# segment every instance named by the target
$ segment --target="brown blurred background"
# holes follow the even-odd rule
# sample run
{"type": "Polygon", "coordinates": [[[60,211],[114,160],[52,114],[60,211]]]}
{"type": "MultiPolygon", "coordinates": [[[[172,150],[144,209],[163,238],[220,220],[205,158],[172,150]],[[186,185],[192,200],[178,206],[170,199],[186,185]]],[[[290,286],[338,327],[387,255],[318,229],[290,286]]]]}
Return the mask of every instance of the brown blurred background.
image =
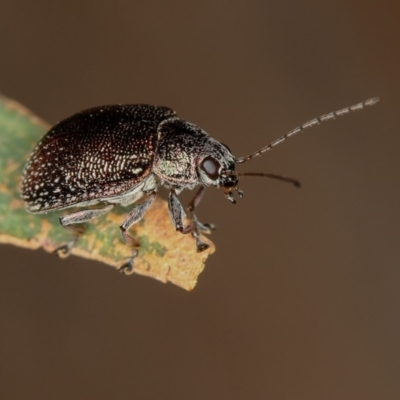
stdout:
{"type": "Polygon", "coordinates": [[[193,293],[138,276],[125,277],[103,265],[73,257],[63,261],[44,252],[1,246],[0,311],[0,399],[400,399],[400,288],[399,89],[400,9],[398,1],[320,1],[220,0],[194,1],[34,1],[0,0],[0,92],[23,103],[51,124],[81,109],[102,104],[143,102],[168,105],[230,147],[236,156],[247,154],[312,117],[379,95],[382,101],[374,107],[304,133],[249,164],[244,164],[240,170],[273,172],[295,177],[304,183],[301,191],[275,181],[248,178],[240,184],[246,196],[233,207],[218,190],[209,190],[199,210],[200,219],[218,224],[212,238],[218,250],[210,259],[193,293]]]}

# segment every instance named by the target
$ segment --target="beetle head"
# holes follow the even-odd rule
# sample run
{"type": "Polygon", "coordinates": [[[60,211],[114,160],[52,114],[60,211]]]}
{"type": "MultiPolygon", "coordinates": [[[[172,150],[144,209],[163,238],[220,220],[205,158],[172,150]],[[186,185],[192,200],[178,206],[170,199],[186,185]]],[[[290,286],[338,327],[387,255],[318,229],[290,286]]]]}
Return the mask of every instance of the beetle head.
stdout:
{"type": "Polygon", "coordinates": [[[204,186],[212,186],[220,188],[223,188],[224,194],[231,202],[235,203],[235,200],[233,196],[233,191],[237,190],[240,197],[244,194],[237,188],[238,180],[238,175],[235,170],[235,159],[228,147],[212,138],[209,137],[198,159],[197,170],[199,179],[204,186]]]}

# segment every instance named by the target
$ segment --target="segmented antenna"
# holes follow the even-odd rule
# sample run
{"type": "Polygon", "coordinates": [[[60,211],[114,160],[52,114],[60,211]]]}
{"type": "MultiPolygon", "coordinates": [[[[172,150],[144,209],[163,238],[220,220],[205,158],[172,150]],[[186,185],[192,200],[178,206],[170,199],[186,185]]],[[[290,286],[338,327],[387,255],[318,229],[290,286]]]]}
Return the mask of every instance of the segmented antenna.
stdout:
{"type": "Polygon", "coordinates": [[[343,116],[353,111],[357,111],[362,109],[367,106],[371,106],[375,104],[379,101],[379,98],[375,97],[363,102],[326,114],[305,123],[297,127],[288,133],[275,140],[266,146],[255,152],[247,156],[235,158],[235,164],[243,163],[263,154],[264,153],[287,139],[292,136],[308,128],[318,125],[322,122],[328,121],[334,119],[338,116],[343,116]]]}

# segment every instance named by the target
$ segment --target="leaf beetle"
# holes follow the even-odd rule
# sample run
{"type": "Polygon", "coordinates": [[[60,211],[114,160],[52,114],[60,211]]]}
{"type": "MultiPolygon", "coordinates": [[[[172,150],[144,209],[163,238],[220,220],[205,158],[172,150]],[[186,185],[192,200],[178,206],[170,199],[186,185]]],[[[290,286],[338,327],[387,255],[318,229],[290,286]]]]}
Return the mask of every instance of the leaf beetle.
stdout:
{"type": "Polygon", "coordinates": [[[209,246],[200,239],[200,233],[209,233],[215,229],[214,225],[201,223],[194,213],[202,198],[206,187],[221,188],[226,198],[235,204],[234,191],[242,198],[243,193],[238,187],[239,177],[258,176],[282,180],[300,186],[297,180],[273,174],[261,173],[241,173],[236,171],[236,165],[246,162],[262,154],[300,131],[320,123],[376,103],[379,99],[373,98],[363,102],[316,118],[300,126],[253,153],[243,157],[235,157],[227,146],[210,137],[206,132],[197,126],[178,117],[175,111],[165,107],[141,104],[135,105],[112,105],[93,108],[78,113],[56,124],[42,139],[33,151],[24,169],[21,192],[28,211],[34,213],[45,213],[73,207],[84,208],[59,218],[61,225],[73,233],[75,239],[56,250],[61,255],[68,255],[74,243],[85,230],[81,224],[105,214],[117,204],[124,206],[134,204],[132,209],[123,221],[120,228],[123,239],[133,250],[131,258],[120,269],[127,273],[131,272],[140,245],[139,241],[128,233],[130,227],[143,217],[155,199],[158,186],[162,185],[169,189],[168,203],[169,211],[175,229],[184,234],[191,234],[194,238],[198,252],[204,250],[209,246]],[[184,226],[185,210],[177,197],[183,189],[193,189],[200,186],[188,208],[189,225],[184,226]],[[101,208],[86,208],[101,203],[101,208]]]}

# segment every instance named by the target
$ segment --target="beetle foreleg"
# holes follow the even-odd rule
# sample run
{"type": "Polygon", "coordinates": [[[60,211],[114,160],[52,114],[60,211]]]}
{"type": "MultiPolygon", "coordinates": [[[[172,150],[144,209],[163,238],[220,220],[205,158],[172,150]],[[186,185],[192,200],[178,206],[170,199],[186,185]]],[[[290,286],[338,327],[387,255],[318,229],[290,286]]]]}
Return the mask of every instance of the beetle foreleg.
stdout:
{"type": "MultiPolygon", "coordinates": [[[[172,189],[169,194],[168,205],[171,218],[176,230],[184,234],[192,233],[190,234],[195,238],[196,242],[197,251],[200,252],[205,250],[210,246],[201,240],[198,231],[197,222],[193,221],[186,226],[183,225],[183,220],[186,216],[182,205],[177,197],[174,189],[172,189]]],[[[193,202],[195,203],[195,198],[193,202]]]]}
{"type": "Polygon", "coordinates": [[[95,209],[83,210],[75,212],[65,216],[61,216],[59,219],[61,225],[68,230],[73,234],[73,239],[64,245],[57,248],[55,251],[60,257],[64,258],[68,256],[72,248],[78,239],[85,231],[85,226],[77,225],[88,221],[96,218],[104,214],[112,209],[115,205],[108,205],[100,209],[95,209]]]}
{"type": "Polygon", "coordinates": [[[187,208],[190,217],[196,224],[198,229],[203,232],[208,234],[215,230],[216,226],[214,224],[208,223],[202,224],[197,218],[197,217],[194,212],[196,208],[197,208],[203,197],[205,192],[205,186],[201,186],[199,190],[198,190],[189,204],[187,208]]]}
{"type": "Polygon", "coordinates": [[[118,270],[128,275],[133,273],[134,264],[134,260],[138,254],[138,249],[140,246],[140,242],[128,233],[129,228],[136,223],[141,220],[154,201],[156,197],[156,191],[150,194],[146,200],[136,205],[128,215],[120,226],[121,233],[124,240],[130,247],[135,248],[128,262],[123,265],[118,270]]]}

